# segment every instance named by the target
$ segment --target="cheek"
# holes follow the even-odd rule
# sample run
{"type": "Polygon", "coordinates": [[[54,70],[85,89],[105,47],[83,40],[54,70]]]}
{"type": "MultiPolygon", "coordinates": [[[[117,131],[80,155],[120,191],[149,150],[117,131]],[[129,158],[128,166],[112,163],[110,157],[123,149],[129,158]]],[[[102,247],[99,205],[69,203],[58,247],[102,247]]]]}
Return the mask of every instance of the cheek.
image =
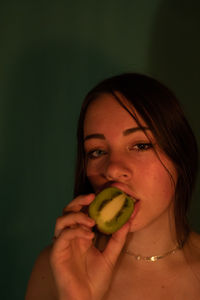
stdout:
{"type": "Polygon", "coordinates": [[[88,179],[94,190],[95,192],[97,189],[99,184],[101,184],[100,176],[98,170],[97,172],[98,168],[94,167],[94,165],[92,165],[92,167],[89,165],[87,165],[86,170],[86,175],[88,179]]]}
{"type": "MultiPolygon", "coordinates": [[[[176,181],[176,173],[174,169],[175,168],[166,168],[160,164],[158,165],[159,164],[155,165],[146,172],[145,176],[143,176],[143,183],[145,179],[146,185],[145,184],[147,192],[151,198],[155,197],[160,199],[160,201],[167,201],[171,200],[173,196],[175,191],[176,181]]],[[[142,176],[141,179],[142,181],[142,176]]]]}
{"type": "Polygon", "coordinates": [[[94,163],[90,163],[90,162],[86,164],[86,174],[88,178],[95,176],[97,176],[97,169],[98,169],[95,165],[94,163]]]}
{"type": "Polygon", "coordinates": [[[91,177],[91,178],[99,176],[99,178],[105,168],[105,166],[107,163],[107,159],[103,157],[104,158],[89,160],[86,162],[86,174],[88,178],[91,177]]]}

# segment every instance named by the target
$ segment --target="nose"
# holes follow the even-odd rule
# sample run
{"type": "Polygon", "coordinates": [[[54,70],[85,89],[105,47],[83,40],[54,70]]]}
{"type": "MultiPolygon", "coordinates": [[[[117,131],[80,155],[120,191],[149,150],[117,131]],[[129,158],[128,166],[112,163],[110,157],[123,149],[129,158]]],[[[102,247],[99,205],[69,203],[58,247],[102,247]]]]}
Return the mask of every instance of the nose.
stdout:
{"type": "Polygon", "coordinates": [[[106,163],[104,170],[104,174],[103,174],[106,179],[110,181],[119,181],[124,182],[128,181],[131,177],[132,176],[132,172],[128,164],[122,157],[117,159],[112,157],[112,158],[110,157],[108,161],[106,163]]]}

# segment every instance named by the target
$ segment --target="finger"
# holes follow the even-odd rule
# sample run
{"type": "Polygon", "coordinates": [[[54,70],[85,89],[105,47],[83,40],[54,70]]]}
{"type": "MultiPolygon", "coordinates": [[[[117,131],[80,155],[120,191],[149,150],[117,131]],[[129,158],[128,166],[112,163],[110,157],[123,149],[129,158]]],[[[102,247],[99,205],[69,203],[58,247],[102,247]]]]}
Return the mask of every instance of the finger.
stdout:
{"type": "MultiPolygon", "coordinates": [[[[64,250],[66,251],[71,245],[73,240],[78,239],[83,239],[86,241],[92,241],[92,240],[94,237],[94,233],[85,229],[86,228],[77,227],[79,228],[71,229],[67,229],[63,230],[59,237],[55,240],[54,247],[54,251],[57,252],[61,252],[64,250]]],[[[67,256],[67,252],[65,252],[66,258],[67,256]]]]}
{"type": "Polygon", "coordinates": [[[70,202],[67,206],[64,207],[63,211],[63,215],[66,214],[71,211],[76,212],[80,211],[83,206],[88,205],[94,200],[95,196],[95,194],[89,194],[87,195],[81,195],[76,198],[70,202]]]}
{"type": "Polygon", "coordinates": [[[87,227],[91,227],[95,225],[95,221],[84,214],[85,213],[80,212],[78,213],[71,213],[66,216],[62,216],[58,218],[57,219],[55,227],[54,236],[54,237],[58,237],[62,231],[62,230],[66,228],[66,227],[75,228],[80,225],[84,225],[87,227]]]}
{"type": "Polygon", "coordinates": [[[127,235],[129,231],[130,224],[128,221],[121,229],[114,233],[108,243],[106,248],[103,253],[104,256],[111,268],[115,268],[114,267],[119,256],[125,243],[127,235]]]}

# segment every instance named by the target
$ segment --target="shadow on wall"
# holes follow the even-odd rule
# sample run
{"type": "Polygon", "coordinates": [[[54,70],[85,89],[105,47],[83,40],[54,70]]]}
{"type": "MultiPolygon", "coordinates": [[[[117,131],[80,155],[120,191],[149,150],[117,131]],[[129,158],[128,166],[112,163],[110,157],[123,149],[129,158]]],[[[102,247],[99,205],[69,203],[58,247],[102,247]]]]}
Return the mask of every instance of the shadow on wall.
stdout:
{"type": "MultiPolygon", "coordinates": [[[[199,144],[200,146],[200,120],[199,116],[200,106],[200,91],[199,87],[200,69],[200,12],[200,2],[197,0],[185,1],[187,0],[163,0],[157,12],[157,16],[155,20],[151,46],[150,45],[149,60],[149,71],[153,76],[158,78],[165,83],[174,91],[181,102],[188,118],[193,128],[199,144]]],[[[200,201],[198,201],[200,193],[200,179],[197,180],[197,187],[194,196],[194,200],[191,208],[190,219],[193,226],[200,232],[200,201]]]]}
{"type": "MultiPolygon", "coordinates": [[[[7,84],[6,99],[4,109],[7,116],[5,127],[7,131],[4,136],[4,175],[4,179],[9,178],[13,178],[13,183],[17,184],[18,191],[22,189],[29,191],[31,197],[34,201],[34,195],[41,198],[41,189],[47,194],[45,198],[53,198],[51,189],[56,187],[55,178],[60,184],[61,177],[66,179],[66,175],[62,174],[65,169],[69,174],[71,179],[74,166],[72,162],[72,157],[74,156],[75,136],[75,129],[81,103],[87,90],[97,82],[103,78],[105,73],[115,73],[116,69],[111,62],[97,52],[91,49],[85,48],[72,41],[65,43],[54,42],[49,42],[32,44],[24,50],[12,66],[7,78],[6,86],[7,84]],[[96,71],[96,65],[100,67],[96,71]],[[66,170],[67,163],[70,164],[66,170]],[[54,182],[54,186],[50,185],[54,182]]],[[[25,201],[25,205],[29,206],[31,202],[25,201]]],[[[19,210],[19,202],[15,202],[19,210]]],[[[16,198],[16,191],[12,191],[16,198]]],[[[57,190],[54,194],[58,197],[57,190]]],[[[19,199],[24,195],[24,191],[19,199]]]]}
{"type": "MultiPolygon", "coordinates": [[[[5,95],[6,130],[4,137],[3,182],[1,192],[6,200],[2,204],[2,211],[9,211],[9,214],[4,214],[2,221],[4,225],[3,239],[8,248],[5,254],[7,258],[2,267],[7,271],[9,278],[13,276],[11,293],[15,292],[16,299],[21,299],[20,293],[25,293],[18,287],[26,287],[28,275],[27,271],[31,270],[35,255],[45,246],[50,243],[56,217],[60,214],[62,209],[72,198],[75,146],[75,129],[81,103],[87,90],[104,77],[106,73],[110,76],[112,72],[116,74],[116,69],[108,59],[90,46],[85,47],[69,40],[65,42],[51,41],[33,43],[24,49],[7,73],[5,95]],[[14,277],[19,273],[18,280],[14,277]],[[9,270],[14,270],[11,276],[9,270]],[[13,251],[13,245],[17,245],[13,251]]],[[[7,291],[6,299],[12,298],[7,291]]]]}

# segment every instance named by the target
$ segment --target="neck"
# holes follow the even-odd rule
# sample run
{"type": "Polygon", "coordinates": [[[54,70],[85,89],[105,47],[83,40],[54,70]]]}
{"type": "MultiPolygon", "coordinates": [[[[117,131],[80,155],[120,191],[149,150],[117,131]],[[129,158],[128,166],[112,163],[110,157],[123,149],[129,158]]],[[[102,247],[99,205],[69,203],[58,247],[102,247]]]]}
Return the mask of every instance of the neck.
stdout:
{"type": "Polygon", "coordinates": [[[142,256],[146,256],[161,255],[171,250],[175,247],[177,246],[176,236],[175,231],[175,226],[169,226],[169,222],[166,226],[166,222],[162,222],[164,223],[157,226],[158,224],[152,224],[140,230],[134,232],[130,232],[128,235],[126,243],[124,249],[125,249],[134,253],[142,256]]]}

